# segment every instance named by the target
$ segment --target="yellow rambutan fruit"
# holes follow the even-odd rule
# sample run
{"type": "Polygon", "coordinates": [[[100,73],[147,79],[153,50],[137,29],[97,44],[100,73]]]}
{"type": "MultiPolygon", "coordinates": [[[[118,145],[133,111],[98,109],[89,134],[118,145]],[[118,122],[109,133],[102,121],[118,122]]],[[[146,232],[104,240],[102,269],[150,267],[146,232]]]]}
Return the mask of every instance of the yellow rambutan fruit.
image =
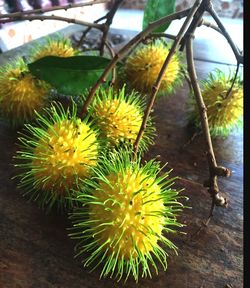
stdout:
{"type": "MultiPolygon", "coordinates": [[[[115,90],[111,87],[107,89],[100,88],[96,95],[91,108],[91,114],[99,128],[102,136],[107,139],[107,142],[114,147],[118,147],[121,145],[133,145],[141,126],[144,114],[145,103],[137,93],[133,91],[126,95],[125,86],[119,90],[115,90]]],[[[141,141],[139,149],[145,151],[151,143],[152,145],[155,129],[152,125],[151,119],[149,119],[145,132],[141,141]]]]}
{"type": "Polygon", "coordinates": [[[22,58],[17,58],[13,63],[9,63],[0,69],[0,107],[1,115],[10,121],[11,124],[15,126],[29,121],[33,119],[35,115],[35,110],[38,111],[40,110],[47,104],[49,92],[49,86],[46,82],[39,80],[32,75],[28,70],[27,66],[24,62],[22,58]]]}
{"type": "MultiPolygon", "coordinates": [[[[137,48],[127,59],[122,69],[121,76],[122,80],[128,84],[131,88],[136,90],[142,93],[150,93],[156,81],[162,66],[169,52],[169,47],[168,49],[167,44],[162,41],[157,41],[146,45],[142,45],[137,48]]],[[[181,82],[181,68],[180,57],[178,53],[175,53],[170,62],[164,74],[159,90],[159,94],[165,93],[169,93],[173,92],[174,87],[181,82]]]]}
{"type": "Polygon", "coordinates": [[[76,251],[78,256],[86,251],[90,254],[83,261],[85,266],[91,265],[95,267],[102,265],[102,271],[100,277],[113,276],[117,277],[119,281],[125,274],[126,280],[131,273],[137,282],[139,276],[151,276],[150,266],[154,267],[157,274],[158,270],[155,260],[159,261],[166,270],[167,264],[167,254],[160,245],[160,242],[170,248],[176,250],[176,246],[163,234],[167,232],[176,232],[173,227],[181,227],[176,218],[177,212],[182,210],[183,205],[177,201],[179,192],[172,188],[174,179],[169,178],[169,172],[159,177],[160,167],[158,162],[151,160],[142,167],[140,157],[135,161],[131,161],[131,153],[124,151],[118,151],[118,153],[111,153],[107,156],[103,155],[100,159],[101,165],[95,169],[95,182],[88,180],[86,184],[89,189],[85,193],[79,194],[77,199],[82,206],[74,210],[70,217],[72,219],[75,232],[69,235],[79,240],[76,251]]]}
{"type": "Polygon", "coordinates": [[[36,46],[31,53],[31,61],[35,61],[46,56],[70,57],[74,56],[79,55],[80,51],[74,48],[73,47],[70,39],[66,38],[59,37],[53,38],[48,37],[45,43],[36,46]]]}
{"type": "Polygon", "coordinates": [[[19,137],[20,147],[15,158],[19,162],[15,165],[23,170],[18,176],[20,179],[19,187],[26,189],[31,198],[39,202],[42,207],[48,206],[50,209],[55,203],[60,206],[72,207],[72,200],[66,198],[72,195],[73,191],[78,189],[86,178],[91,176],[91,167],[97,164],[99,145],[97,133],[92,124],[86,119],[83,121],[76,116],[76,106],[74,103],[72,114],[69,109],[65,112],[61,104],[53,103],[51,108],[45,109],[46,114],[42,115],[37,113],[37,126],[29,125],[25,125],[27,134],[26,132],[22,137],[19,137]]]}
{"type": "MultiPolygon", "coordinates": [[[[210,132],[212,136],[228,136],[230,132],[234,129],[242,125],[243,107],[243,87],[239,77],[238,76],[233,87],[230,93],[228,93],[232,85],[233,77],[231,72],[228,76],[223,72],[218,69],[216,69],[215,73],[210,73],[207,79],[202,82],[202,88],[201,90],[204,102],[207,109],[207,115],[209,124],[210,132]]],[[[199,112],[198,113],[197,104],[195,110],[191,116],[191,118],[197,128],[201,128],[199,112]]]]}

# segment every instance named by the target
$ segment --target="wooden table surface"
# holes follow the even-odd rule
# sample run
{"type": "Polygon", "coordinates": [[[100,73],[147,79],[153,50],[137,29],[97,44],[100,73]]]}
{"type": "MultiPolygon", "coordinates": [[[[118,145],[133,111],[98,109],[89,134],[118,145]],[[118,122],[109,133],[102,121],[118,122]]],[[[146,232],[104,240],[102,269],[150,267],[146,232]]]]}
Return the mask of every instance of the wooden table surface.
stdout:
{"type": "MultiPolygon", "coordinates": [[[[219,208],[215,209],[213,218],[208,227],[195,237],[191,238],[192,234],[198,229],[209,213],[211,199],[202,184],[208,177],[208,169],[204,153],[205,149],[203,137],[199,136],[184,149],[181,148],[192,137],[188,128],[187,113],[187,102],[188,86],[185,82],[183,87],[176,90],[176,94],[169,98],[160,98],[157,102],[154,112],[158,135],[156,141],[144,158],[149,159],[160,154],[160,159],[163,163],[168,162],[168,166],[174,169],[172,175],[178,175],[182,178],[176,182],[176,187],[185,187],[184,194],[190,198],[189,204],[193,209],[185,209],[180,220],[187,225],[183,230],[188,234],[178,234],[170,237],[180,249],[178,257],[170,253],[169,264],[167,271],[160,270],[159,275],[153,275],[153,279],[141,279],[137,285],[131,278],[125,284],[116,282],[111,279],[99,279],[99,270],[90,273],[88,269],[82,267],[80,261],[73,259],[73,249],[75,242],[69,239],[65,228],[70,227],[70,223],[65,215],[58,215],[54,213],[47,215],[37,208],[36,203],[29,203],[20,194],[11,178],[15,173],[10,163],[15,150],[16,132],[10,129],[2,120],[0,124],[0,270],[0,288],[105,288],[117,287],[168,288],[227,288],[231,287],[238,288],[243,287],[243,131],[226,139],[218,138],[212,140],[218,164],[223,165],[232,170],[232,177],[225,179],[219,179],[219,186],[229,199],[229,205],[227,209],[219,208]]],[[[202,60],[201,56],[207,51],[211,55],[217,51],[209,51],[209,43],[205,43],[197,39],[195,48],[197,58],[196,65],[199,78],[203,78],[215,68],[227,69],[229,65],[213,63],[213,58],[209,60],[202,60]]],[[[7,61],[17,53],[25,53],[25,46],[0,55],[0,65],[7,61]]],[[[131,35],[136,33],[119,31],[125,35],[131,35]]],[[[221,53],[226,47],[218,47],[221,53]]]]}

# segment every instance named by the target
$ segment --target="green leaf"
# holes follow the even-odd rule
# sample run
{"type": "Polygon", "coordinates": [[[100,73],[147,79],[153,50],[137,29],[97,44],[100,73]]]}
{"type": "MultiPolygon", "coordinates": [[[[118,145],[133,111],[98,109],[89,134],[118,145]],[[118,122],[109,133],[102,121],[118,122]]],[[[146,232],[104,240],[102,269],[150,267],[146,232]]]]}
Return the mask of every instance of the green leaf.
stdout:
{"type": "Polygon", "coordinates": [[[89,55],[85,56],[62,57],[52,56],[47,56],[40,59],[32,63],[28,64],[29,69],[32,74],[38,78],[45,81],[49,83],[61,93],[65,94],[74,95],[80,94],[95,84],[102,73],[111,60],[107,58],[99,56],[90,56],[89,55]]]}
{"type": "MultiPolygon", "coordinates": [[[[165,16],[167,16],[175,12],[175,0],[147,0],[147,2],[144,10],[143,21],[143,30],[147,27],[149,23],[157,20],[165,16]]],[[[168,28],[171,23],[171,21],[155,29],[153,32],[163,32],[168,28]]]]}

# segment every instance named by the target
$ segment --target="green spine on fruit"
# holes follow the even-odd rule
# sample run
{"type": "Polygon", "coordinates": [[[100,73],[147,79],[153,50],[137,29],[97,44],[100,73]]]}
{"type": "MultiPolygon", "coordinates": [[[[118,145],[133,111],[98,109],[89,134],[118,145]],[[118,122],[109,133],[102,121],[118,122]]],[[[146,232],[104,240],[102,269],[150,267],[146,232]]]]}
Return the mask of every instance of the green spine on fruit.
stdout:
{"type": "MultiPolygon", "coordinates": [[[[202,86],[201,91],[206,109],[211,136],[228,136],[234,129],[242,126],[243,110],[243,86],[239,76],[238,76],[232,89],[228,95],[228,91],[230,90],[234,76],[231,71],[227,75],[219,69],[216,69],[215,72],[209,74],[207,78],[201,82],[202,86]]],[[[192,112],[190,117],[192,121],[199,130],[201,128],[199,112],[195,102],[193,98],[191,102],[195,106],[195,110],[192,112]]]]}
{"type": "Polygon", "coordinates": [[[93,126],[91,122],[86,118],[83,120],[77,117],[76,106],[73,102],[73,108],[65,110],[61,104],[53,102],[51,107],[45,109],[43,114],[37,114],[37,125],[31,125],[29,124],[25,125],[26,130],[19,139],[19,148],[15,157],[16,165],[21,171],[17,176],[20,180],[19,187],[25,190],[25,195],[28,195],[31,200],[37,201],[42,208],[50,209],[54,205],[61,209],[72,208],[73,204],[71,197],[73,193],[79,189],[85,179],[91,176],[91,167],[97,165],[99,149],[99,143],[97,130],[93,126]]]}
{"type": "MultiPolygon", "coordinates": [[[[123,68],[121,70],[120,76],[122,81],[127,83],[129,87],[138,91],[142,93],[150,93],[156,81],[162,66],[169,52],[169,49],[166,42],[158,40],[146,45],[141,45],[127,58],[123,68]]],[[[161,84],[158,91],[159,95],[163,95],[172,93],[175,87],[182,83],[182,77],[181,68],[182,66],[179,53],[175,53],[170,61],[166,71],[163,76],[161,84]]]]}
{"type": "MultiPolygon", "coordinates": [[[[100,88],[97,92],[92,105],[91,104],[90,112],[100,130],[101,135],[103,136],[112,147],[131,147],[134,143],[141,126],[144,114],[145,107],[145,103],[137,92],[133,91],[127,94],[125,90],[125,84],[122,89],[115,90],[111,87],[106,89],[100,88]]],[[[155,129],[153,126],[151,118],[149,118],[147,125],[139,146],[139,150],[144,152],[148,149],[149,145],[153,144],[153,138],[155,134],[155,129]]]]}
{"type": "Polygon", "coordinates": [[[3,118],[7,119],[11,124],[13,126],[18,126],[30,121],[35,117],[35,110],[39,111],[47,105],[49,96],[49,85],[45,82],[36,78],[29,72],[26,64],[22,58],[19,57],[15,60],[7,64],[0,69],[0,112],[3,118]]]}
{"type": "Polygon", "coordinates": [[[169,178],[169,172],[159,175],[160,169],[159,161],[151,160],[142,166],[140,157],[132,161],[132,153],[124,151],[117,151],[100,157],[100,166],[93,168],[95,177],[86,181],[85,191],[78,195],[77,200],[81,205],[69,215],[73,223],[73,232],[68,236],[79,241],[76,247],[76,256],[82,256],[84,265],[93,267],[91,271],[102,265],[100,277],[115,277],[119,281],[123,278],[127,279],[131,274],[137,283],[140,277],[152,277],[151,268],[158,274],[158,263],[166,270],[168,254],[163,248],[173,249],[176,253],[177,247],[167,237],[167,233],[175,233],[178,227],[184,226],[178,222],[176,217],[184,206],[179,201],[179,192],[172,187],[176,178],[169,178]]]}
{"type": "Polygon", "coordinates": [[[79,55],[80,51],[74,48],[70,39],[68,38],[64,38],[59,36],[54,38],[48,37],[47,37],[46,41],[44,44],[40,44],[35,47],[32,49],[30,59],[31,57],[31,61],[35,61],[46,56],[70,57],[74,56],[79,55]]]}

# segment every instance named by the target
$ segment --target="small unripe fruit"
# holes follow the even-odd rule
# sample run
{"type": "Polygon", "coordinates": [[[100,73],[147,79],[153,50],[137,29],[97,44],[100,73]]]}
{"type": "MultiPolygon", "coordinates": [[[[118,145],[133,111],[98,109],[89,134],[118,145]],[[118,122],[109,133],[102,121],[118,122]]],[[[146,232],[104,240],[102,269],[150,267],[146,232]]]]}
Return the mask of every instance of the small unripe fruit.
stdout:
{"type": "Polygon", "coordinates": [[[39,80],[32,75],[28,70],[27,66],[24,62],[22,58],[17,58],[16,60],[8,64],[1,68],[0,75],[0,107],[1,115],[5,118],[14,126],[22,125],[23,123],[31,121],[35,115],[35,111],[39,111],[47,105],[48,101],[49,90],[49,86],[46,82],[39,80]]]}
{"type": "Polygon", "coordinates": [[[48,37],[46,43],[42,44],[36,46],[31,53],[31,61],[35,61],[46,56],[71,57],[79,54],[80,52],[72,46],[70,39],[64,38],[55,38],[55,39],[48,37]]]}
{"type": "MultiPolygon", "coordinates": [[[[201,90],[204,102],[207,109],[207,114],[210,132],[212,136],[228,136],[234,129],[238,127],[242,124],[243,108],[243,88],[239,78],[237,78],[233,87],[231,91],[229,90],[231,89],[233,76],[229,74],[228,76],[223,72],[218,69],[214,73],[210,73],[207,79],[202,82],[202,88],[201,90]]],[[[195,109],[191,117],[191,121],[193,121],[196,127],[200,130],[200,119],[196,103],[191,103],[195,105],[195,109]]]]}
{"type": "Polygon", "coordinates": [[[19,139],[20,147],[15,158],[17,162],[16,166],[23,170],[18,176],[20,179],[19,187],[24,188],[32,199],[37,200],[42,208],[50,208],[55,204],[60,208],[72,208],[72,200],[66,198],[72,195],[74,190],[80,189],[84,179],[88,178],[91,174],[91,167],[97,164],[99,145],[97,138],[97,134],[90,123],[86,120],[81,121],[76,115],[75,108],[71,114],[68,109],[66,113],[61,105],[54,103],[51,107],[46,110],[47,114],[43,115],[37,114],[37,126],[31,125],[25,125],[26,129],[26,133],[19,139]]]}
{"type": "MultiPolygon", "coordinates": [[[[150,93],[157,78],[164,62],[169,52],[169,49],[164,42],[160,41],[152,43],[138,47],[127,59],[122,70],[124,75],[122,77],[123,81],[128,82],[128,86],[142,93],[150,93]]],[[[181,68],[180,57],[176,52],[170,61],[168,66],[163,76],[159,91],[160,94],[165,93],[171,93],[176,85],[180,83],[181,77],[181,68]]]]}
{"type": "Polygon", "coordinates": [[[102,266],[101,278],[108,276],[118,278],[118,282],[123,276],[127,277],[131,274],[137,282],[139,277],[151,276],[150,266],[158,273],[157,260],[162,264],[163,268],[167,268],[167,254],[160,244],[164,244],[168,248],[176,250],[176,246],[167,238],[165,232],[175,232],[174,228],[183,226],[176,219],[176,214],[182,209],[183,205],[177,201],[179,192],[171,188],[174,179],[169,178],[169,173],[159,176],[159,163],[151,160],[142,167],[140,157],[135,161],[131,160],[131,155],[124,151],[101,157],[100,161],[101,165],[95,169],[95,182],[87,181],[89,189],[79,195],[77,199],[83,207],[74,209],[71,215],[75,231],[70,236],[79,240],[76,251],[77,255],[87,252],[90,254],[83,261],[85,266],[102,266]]]}
{"type": "MultiPolygon", "coordinates": [[[[102,135],[112,147],[119,147],[120,145],[127,146],[133,145],[140,130],[144,114],[145,104],[141,97],[135,92],[126,93],[125,86],[121,89],[116,91],[111,87],[107,89],[102,88],[98,91],[93,102],[91,110],[91,114],[100,130],[102,135]]],[[[139,149],[143,151],[147,150],[149,145],[153,143],[153,138],[155,130],[153,126],[150,117],[145,130],[145,132],[140,142],[139,149]]]]}

